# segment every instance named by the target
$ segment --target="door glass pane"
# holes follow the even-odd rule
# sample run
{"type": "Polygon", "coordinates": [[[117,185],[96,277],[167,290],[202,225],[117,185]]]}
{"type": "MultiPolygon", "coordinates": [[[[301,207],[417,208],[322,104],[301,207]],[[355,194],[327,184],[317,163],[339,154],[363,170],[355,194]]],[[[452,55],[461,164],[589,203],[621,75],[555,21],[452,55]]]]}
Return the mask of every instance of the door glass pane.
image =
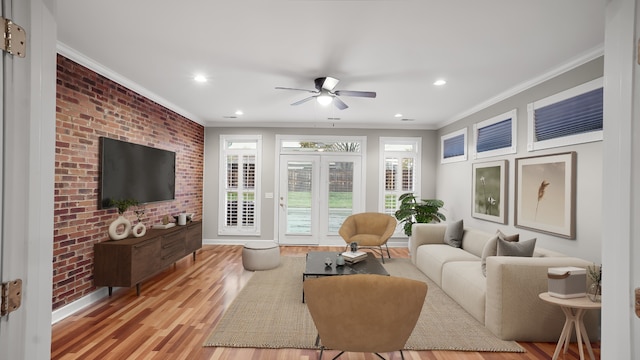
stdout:
{"type": "Polygon", "coordinates": [[[353,153],[357,153],[361,152],[361,144],[357,141],[345,142],[325,140],[327,141],[283,141],[281,144],[281,150],[288,152],[305,152],[309,153],[318,152],[338,152],[342,153],[346,152],[353,153]]]}
{"type": "Polygon", "coordinates": [[[352,214],[353,202],[353,176],[354,166],[353,162],[336,162],[329,162],[329,173],[328,228],[328,233],[337,233],[344,219],[348,216],[352,214]]]}
{"type": "Polygon", "coordinates": [[[287,164],[288,180],[287,203],[287,222],[286,231],[290,234],[310,234],[312,221],[311,201],[312,197],[312,162],[308,161],[289,161],[287,164]]]}

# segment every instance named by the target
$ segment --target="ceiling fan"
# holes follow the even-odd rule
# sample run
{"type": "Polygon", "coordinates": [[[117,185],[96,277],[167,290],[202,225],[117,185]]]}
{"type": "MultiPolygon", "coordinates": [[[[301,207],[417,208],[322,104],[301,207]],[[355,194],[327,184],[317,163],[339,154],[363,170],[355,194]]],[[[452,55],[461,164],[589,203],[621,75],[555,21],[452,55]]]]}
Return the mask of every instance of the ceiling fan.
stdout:
{"type": "Polygon", "coordinates": [[[334,90],[339,81],[338,79],[330,77],[321,77],[314,80],[316,90],[303,89],[283,87],[275,87],[275,89],[302,91],[308,92],[317,95],[313,95],[293,103],[290,105],[299,105],[315,98],[320,104],[325,105],[332,103],[341,110],[348,108],[348,106],[338,96],[348,96],[359,97],[376,98],[376,92],[362,91],[334,90]]]}

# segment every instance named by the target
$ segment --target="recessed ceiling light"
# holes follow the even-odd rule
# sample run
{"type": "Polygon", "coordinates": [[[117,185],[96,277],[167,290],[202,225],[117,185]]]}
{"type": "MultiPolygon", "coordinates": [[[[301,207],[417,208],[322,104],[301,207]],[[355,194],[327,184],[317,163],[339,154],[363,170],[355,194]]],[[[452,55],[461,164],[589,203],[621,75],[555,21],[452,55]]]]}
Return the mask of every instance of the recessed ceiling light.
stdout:
{"type": "Polygon", "coordinates": [[[400,113],[398,113],[394,115],[394,117],[399,118],[401,118],[403,115],[400,113]]]}
{"type": "Polygon", "coordinates": [[[446,84],[446,81],[442,79],[438,79],[440,80],[436,80],[433,84],[437,86],[441,86],[446,84]]]}
{"type": "Polygon", "coordinates": [[[239,116],[244,114],[243,111],[239,110],[238,109],[235,113],[235,115],[238,115],[239,116]]]}
{"type": "Polygon", "coordinates": [[[203,75],[201,74],[197,74],[199,75],[194,76],[194,80],[197,82],[204,83],[202,82],[207,82],[207,78],[203,75]]]}

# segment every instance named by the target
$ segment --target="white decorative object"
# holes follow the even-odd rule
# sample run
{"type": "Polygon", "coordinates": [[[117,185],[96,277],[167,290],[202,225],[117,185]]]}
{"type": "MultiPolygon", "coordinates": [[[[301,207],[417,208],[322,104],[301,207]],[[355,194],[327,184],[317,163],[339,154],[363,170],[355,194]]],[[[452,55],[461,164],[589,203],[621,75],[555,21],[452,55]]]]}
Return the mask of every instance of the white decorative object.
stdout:
{"type": "Polygon", "coordinates": [[[134,237],[141,237],[145,235],[146,233],[146,226],[141,222],[140,222],[134,226],[132,230],[132,233],[134,237]]]}
{"type": "Polygon", "coordinates": [[[167,229],[175,226],[177,224],[173,223],[169,223],[165,224],[159,223],[158,224],[154,224],[153,223],[152,228],[157,229],[167,229]]]}
{"type": "Polygon", "coordinates": [[[115,221],[111,223],[108,231],[109,235],[112,240],[121,240],[126,238],[131,232],[132,226],[130,221],[123,216],[121,214],[115,221]],[[118,229],[120,225],[124,225],[124,230],[118,234],[118,229]]]}
{"type": "Polygon", "coordinates": [[[187,214],[185,213],[180,213],[178,216],[178,225],[186,225],[187,218],[187,214]]]}

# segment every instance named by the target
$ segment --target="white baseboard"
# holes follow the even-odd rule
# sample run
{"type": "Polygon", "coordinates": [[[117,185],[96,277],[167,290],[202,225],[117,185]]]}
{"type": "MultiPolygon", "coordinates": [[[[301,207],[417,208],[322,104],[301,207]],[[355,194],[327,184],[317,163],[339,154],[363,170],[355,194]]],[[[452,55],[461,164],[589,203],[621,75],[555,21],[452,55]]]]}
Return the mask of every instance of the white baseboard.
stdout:
{"type": "Polygon", "coordinates": [[[102,299],[103,298],[108,296],[108,287],[103,287],[96,291],[75,301],[52,312],[52,325],[64,319],[102,299]]]}

